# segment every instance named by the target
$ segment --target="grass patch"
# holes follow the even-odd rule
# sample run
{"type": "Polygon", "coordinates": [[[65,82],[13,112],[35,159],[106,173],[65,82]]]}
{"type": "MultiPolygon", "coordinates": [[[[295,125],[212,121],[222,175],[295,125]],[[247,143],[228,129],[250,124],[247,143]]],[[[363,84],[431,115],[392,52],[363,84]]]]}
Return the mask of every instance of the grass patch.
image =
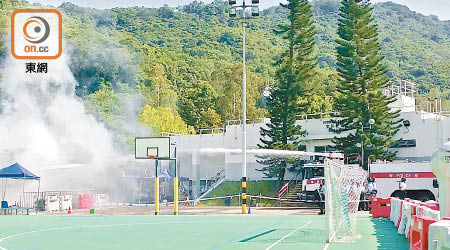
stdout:
{"type": "MultiPolygon", "coordinates": [[[[261,192],[262,196],[273,197],[277,197],[278,193],[278,181],[248,181],[247,194],[252,195],[258,196],[261,192]]],[[[208,193],[207,198],[222,197],[224,196],[240,194],[241,192],[241,181],[228,181],[223,183],[209,194],[208,193]]],[[[213,200],[203,201],[199,203],[199,205],[214,206],[226,206],[226,199],[215,199],[213,200]]],[[[253,199],[253,203],[258,203],[258,206],[273,206],[277,204],[277,201],[272,200],[258,199],[253,199]]],[[[240,201],[239,197],[234,197],[230,199],[230,206],[240,206],[240,201]]]]}

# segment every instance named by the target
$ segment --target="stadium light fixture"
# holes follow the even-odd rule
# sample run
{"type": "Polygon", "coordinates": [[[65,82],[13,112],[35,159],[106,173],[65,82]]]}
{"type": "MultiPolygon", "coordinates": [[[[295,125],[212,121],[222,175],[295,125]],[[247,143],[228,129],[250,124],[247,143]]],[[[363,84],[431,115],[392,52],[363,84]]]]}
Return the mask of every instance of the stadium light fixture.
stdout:
{"type": "Polygon", "coordinates": [[[256,17],[259,16],[259,8],[257,7],[252,7],[251,12],[252,17],[256,17]]]}
{"type": "Polygon", "coordinates": [[[231,18],[236,17],[236,9],[232,8],[233,9],[230,9],[229,13],[229,17],[233,17],[231,18]]]}
{"type": "Polygon", "coordinates": [[[242,16],[239,18],[242,19],[243,26],[243,65],[242,88],[242,186],[242,214],[247,214],[247,162],[246,149],[247,145],[246,126],[247,122],[246,113],[246,38],[245,34],[246,30],[246,20],[250,18],[259,16],[259,9],[257,4],[259,4],[259,0],[251,0],[252,4],[248,6],[244,0],[242,1],[242,5],[236,5],[236,0],[229,0],[230,10],[230,17],[237,17],[236,12],[237,9],[242,10],[242,16]],[[247,16],[246,9],[251,8],[251,14],[247,16]]]}

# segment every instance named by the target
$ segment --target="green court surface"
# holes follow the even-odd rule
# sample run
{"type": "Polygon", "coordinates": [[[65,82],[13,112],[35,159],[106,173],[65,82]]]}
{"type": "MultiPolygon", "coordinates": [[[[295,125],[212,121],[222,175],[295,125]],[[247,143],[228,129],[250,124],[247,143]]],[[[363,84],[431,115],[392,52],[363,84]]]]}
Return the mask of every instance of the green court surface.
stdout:
{"type": "Polygon", "coordinates": [[[306,249],[310,250],[327,248],[328,250],[351,249],[394,249],[399,250],[408,248],[407,242],[403,236],[399,236],[391,222],[364,216],[358,218],[358,233],[362,236],[353,243],[333,243],[328,246],[325,245],[324,216],[308,215],[268,216],[246,215],[239,215],[199,216],[195,215],[181,216],[151,216],[129,215],[42,215],[38,216],[0,216],[0,250],[32,250],[36,249],[54,250],[85,249],[102,250],[125,249],[129,250],[140,249],[306,249]]]}

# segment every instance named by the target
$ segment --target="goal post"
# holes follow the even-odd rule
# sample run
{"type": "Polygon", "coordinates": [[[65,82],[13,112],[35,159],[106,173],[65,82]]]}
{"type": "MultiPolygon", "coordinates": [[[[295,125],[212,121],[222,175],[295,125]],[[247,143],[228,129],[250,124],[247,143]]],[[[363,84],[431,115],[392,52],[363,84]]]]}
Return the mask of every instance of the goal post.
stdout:
{"type": "Polygon", "coordinates": [[[360,196],[364,182],[367,176],[367,172],[358,166],[353,166],[345,165],[333,160],[327,158],[325,161],[324,171],[325,169],[325,203],[326,225],[326,242],[348,242],[358,237],[356,230],[356,222],[360,196]]]}

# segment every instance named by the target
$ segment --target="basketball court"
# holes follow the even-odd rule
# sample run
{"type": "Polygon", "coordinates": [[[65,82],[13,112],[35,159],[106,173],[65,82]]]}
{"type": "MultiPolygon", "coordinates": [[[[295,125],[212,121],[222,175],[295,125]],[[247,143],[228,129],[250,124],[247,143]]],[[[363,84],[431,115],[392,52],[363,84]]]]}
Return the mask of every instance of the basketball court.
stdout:
{"type": "Polygon", "coordinates": [[[98,249],[224,249],[314,249],[320,250],[345,249],[409,249],[409,244],[403,236],[399,236],[389,220],[381,219],[374,219],[366,214],[359,214],[357,210],[358,199],[350,186],[361,185],[365,174],[359,170],[334,163],[328,169],[327,186],[333,187],[327,190],[326,216],[317,215],[317,210],[312,211],[288,208],[253,208],[250,214],[242,214],[241,207],[189,207],[178,203],[178,181],[176,165],[176,148],[171,149],[170,138],[143,138],[136,138],[135,159],[149,159],[155,161],[154,184],[155,200],[154,205],[131,207],[126,206],[96,210],[96,214],[87,214],[89,210],[75,210],[70,214],[44,214],[25,216],[2,216],[0,227],[0,250],[43,249],[47,250],[98,249]],[[160,202],[160,177],[163,173],[158,166],[158,161],[171,161],[175,167],[173,171],[173,205],[168,202],[160,202]],[[331,234],[333,243],[326,244],[331,234]]]}
{"type": "Polygon", "coordinates": [[[368,216],[358,216],[357,231],[362,236],[351,243],[331,243],[328,247],[325,243],[325,216],[311,215],[279,215],[275,216],[263,215],[181,215],[177,216],[127,215],[71,215],[8,216],[2,217],[0,228],[0,250],[39,249],[53,250],[68,249],[218,249],[349,249],[393,249],[407,249],[408,245],[404,237],[398,235],[389,221],[374,219],[368,216]]]}

